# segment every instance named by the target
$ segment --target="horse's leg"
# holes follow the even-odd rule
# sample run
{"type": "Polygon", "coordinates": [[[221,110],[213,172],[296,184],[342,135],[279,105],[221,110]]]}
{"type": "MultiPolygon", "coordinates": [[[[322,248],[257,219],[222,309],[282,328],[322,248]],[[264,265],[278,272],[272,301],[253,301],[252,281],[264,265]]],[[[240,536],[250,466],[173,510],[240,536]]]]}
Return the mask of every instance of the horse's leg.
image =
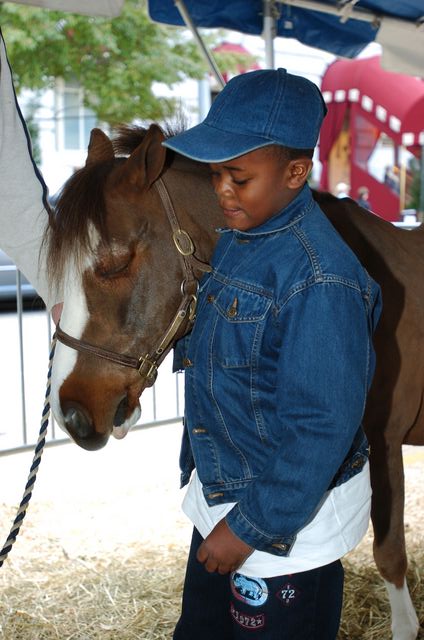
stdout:
{"type": "Polygon", "coordinates": [[[392,627],[393,640],[416,640],[419,629],[419,622],[413,605],[411,599],[405,577],[402,586],[399,588],[392,583],[384,580],[388,594],[391,609],[392,621],[392,627]]]}
{"type": "Polygon", "coordinates": [[[372,506],[372,519],[374,530],[374,556],[377,567],[385,582],[391,606],[393,640],[415,640],[419,629],[419,625],[416,613],[412,603],[406,581],[407,560],[404,531],[404,477],[402,453],[402,447],[400,443],[375,443],[371,443],[371,456],[370,463],[373,493],[372,506]]]}

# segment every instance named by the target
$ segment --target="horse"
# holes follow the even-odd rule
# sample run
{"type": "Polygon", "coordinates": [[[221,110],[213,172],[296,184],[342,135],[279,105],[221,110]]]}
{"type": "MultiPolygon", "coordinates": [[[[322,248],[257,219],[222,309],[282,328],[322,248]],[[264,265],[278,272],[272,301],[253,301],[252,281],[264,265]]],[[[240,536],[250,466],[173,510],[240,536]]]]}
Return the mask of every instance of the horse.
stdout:
{"type": "MultiPolygon", "coordinates": [[[[222,219],[205,165],[179,156],[161,146],[165,135],[156,123],[148,128],[122,127],[113,141],[99,129],[92,130],[85,166],[75,173],[64,187],[45,235],[50,277],[64,289],[64,301],[52,374],[52,409],[57,421],[79,445],[91,451],[104,446],[111,434],[122,439],[141,414],[139,399],[144,389],[153,384],[161,362],[179,338],[189,332],[195,315],[198,282],[208,267],[222,219]]],[[[402,230],[357,205],[352,199],[337,199],[327,193],[314,192],[316,201],[383,291],[383,312],[375,336],[377,365],[365,412],[364,426],[370,445],[370,466],[373,493],[371,515],[374,532],[374,559],[387,587],[391,607],[393,640],[413,640],[417,636],[419,624],[406,583],[407,560],[404,531],[404,488],[402,443],[424,445],[423,371],[421,354],[424,325],[424,229],[402,230]]]]}

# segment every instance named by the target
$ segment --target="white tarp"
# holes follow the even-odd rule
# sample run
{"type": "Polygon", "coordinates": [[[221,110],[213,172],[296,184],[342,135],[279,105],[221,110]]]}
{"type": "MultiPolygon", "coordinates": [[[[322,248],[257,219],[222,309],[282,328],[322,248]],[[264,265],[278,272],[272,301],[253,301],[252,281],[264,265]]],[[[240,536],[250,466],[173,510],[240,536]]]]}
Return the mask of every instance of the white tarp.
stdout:
{"type": "Polygon", "coordinates": [[[119,15],[124,4],[124,0],[8,0],[8,2],[13,2],[17,4],[24,4],[59,11],[67,11],[82,14],[95,16],[114,17],[119,15]]]}
{"type": "Polygon", "coordinates": [[[424,25],[418,28],[415,24],[397,21],[385,18],[382,23],[377,35],[376,40],[382,47],[382,56],[381,65],[388,71],[394,71],[411,75],[415,75],[420,77],[424,77],[424,25]]]}

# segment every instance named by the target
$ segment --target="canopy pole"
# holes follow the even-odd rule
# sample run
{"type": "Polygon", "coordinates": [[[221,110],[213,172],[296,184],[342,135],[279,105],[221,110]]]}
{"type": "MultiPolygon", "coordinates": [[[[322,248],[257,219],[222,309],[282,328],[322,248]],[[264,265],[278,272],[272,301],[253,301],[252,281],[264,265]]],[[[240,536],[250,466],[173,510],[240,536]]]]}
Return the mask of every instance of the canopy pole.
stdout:
{"type": "Polygon", "coordinates": [[[400,184],[399,203],[400,215],[406,206],[406,170],[405,151],[405,147],[401,146],[399,157],[400,169],[399,175],[400,179],[400,184]]]}
{"type": "Polygon", "coordinates": [[[274,40],[276,35],[275,0],[263,0],[263,13],[264,17],[263,22],[263,37],[265,45],[265,59],[266,67],[270,69],[275,69],[274,40]]]}
{"type": "Polygon", "coordinates": [[[224,79],[213,57],[206,47],[192,20],[183,0],[174,0],[174,3],[178,10],[185,24],[191,31],[212,73],[215,77],[222,89],[225,85],[224,79]]]}

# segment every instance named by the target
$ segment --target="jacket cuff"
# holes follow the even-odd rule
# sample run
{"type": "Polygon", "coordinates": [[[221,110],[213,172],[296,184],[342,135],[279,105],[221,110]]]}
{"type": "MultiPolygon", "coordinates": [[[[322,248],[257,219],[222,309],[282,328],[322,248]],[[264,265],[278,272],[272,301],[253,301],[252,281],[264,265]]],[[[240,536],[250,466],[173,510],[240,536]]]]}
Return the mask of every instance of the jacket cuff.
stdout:
{"type": "Polygon", "coordinates": [[[231,511],[227,514],[225,519],[232,532],[247,544],[258,550],[263,551],[278,556],[288,556],[296,540],[296,536],[272,536],[259,529],[248,520],[243,514],[238,504],[236,504],[231,511]]]}

